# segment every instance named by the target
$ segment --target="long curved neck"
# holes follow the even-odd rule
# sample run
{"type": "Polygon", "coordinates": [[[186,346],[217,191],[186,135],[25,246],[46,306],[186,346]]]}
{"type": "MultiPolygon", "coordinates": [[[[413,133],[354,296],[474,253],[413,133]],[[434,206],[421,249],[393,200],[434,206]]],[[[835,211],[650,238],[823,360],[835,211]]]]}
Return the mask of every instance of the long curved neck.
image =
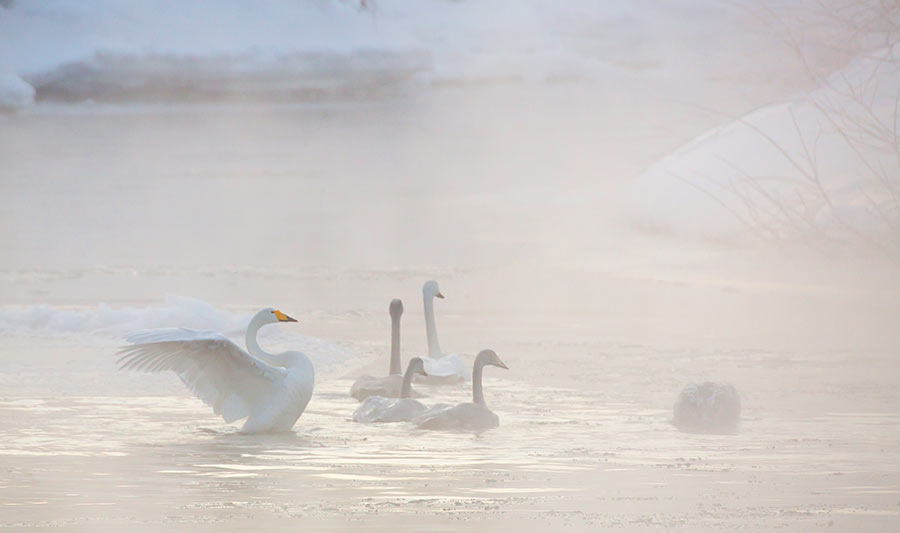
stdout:
{"type": "Polygon", "coordinates": [[[473,384],[473,403],[486,406],[483,393],[482,378],[483,369],[484,365],[476,362],[473,368],[473,374],[472,378],[473,384]]]}
{"type": "Polygon", "coordinates": [[[272,354],[264,351],[259,345],[257,341],[257,336],[258,330],[266,323],[261,320],[259,314],[250,321],[246,331],[245,340],[249,354],[261,359],[265,362],[272,365],[286,367],[288,363],[280,354],[272,354]]]}
{"type": "Polygon", "coordinates": [[[400,322],[399,317],[392,316],[391,352],[390,367],[389,375],[397,375],[401,374],[400,341],[400,322]]]}
{"type": "Polygon", "coordinates": [[[248,325],[245,336],[245,341],[247,346],[248,352],[252,355],[260,357],[265,357],[269,355],[268,353],[262,350],[257,341],[257,334],[259,330],[264,324],[257,315],[253,317],[248,325]]]}
{"type": "Polygon", "coordinates": [[[426,324],[426,331],[428,346],[428,355],[433,358],[442,357],[442,352],[440,348],[435,321],[433,303],[433,296],[423,295],[424,304],[424,308],[426,324]]]}
{"type": "Polygon", "coordinates": [[[402,384],[401,385],[400,398],[409,398],[411,395],[411,385],[414,373],[414,371],[411,367],[406,370],[403,376],[402,384]]]}

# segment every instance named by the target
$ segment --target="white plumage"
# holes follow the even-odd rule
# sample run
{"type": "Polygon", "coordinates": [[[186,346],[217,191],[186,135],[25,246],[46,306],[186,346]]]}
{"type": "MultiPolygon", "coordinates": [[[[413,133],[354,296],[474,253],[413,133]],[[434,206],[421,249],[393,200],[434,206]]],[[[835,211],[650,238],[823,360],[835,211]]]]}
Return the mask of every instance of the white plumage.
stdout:
{"type": "Polygon", "coordinates": [[[380,396],[370,396],[353,412],[352,421],[360,423],[389,423],[409,421],[426,410],[426,406],[417,400],[410,398],[388,398],[380,396]]]}
{"type": "Polygon", "coordinates": [[[444,295],[442,294],[436,281],[430,280],[423,285],[423,298],[426,327],[426,336],[428,344],[428,354],[422,357],[427,376],[417,379],[434,384],[451,383],[467,380],[471,378],[469,367],[457,353],[444,354],[441,350],[437,332],[434,314],[434,298],[444,299],[444,295]]]}
{"type": "Polygon", "coordinates": [[[260,326],[270,323],[296,321],[279,311],[264,309],[253,317],[247,331],[247,345],[252,355],[218,332],[176,328],[160,329],[137,333],[127,338],[132,344],[121,349],[120,369],[148,372],[174,371],[189,389],[228,423],[245,418],[242,432],[286,431],[291,429],[310,401],[314,385],[314,369],[309,359],[301,352],[265,353],[256,342],[256,334],[260,326]]]}
{"type": "Polygon", "coordinates": [[[428,377],[416,378],[424,382],[433,384],[452,383],[456,383],[464,381],[471,377],[468,366],[462,358],[457,354],[451,353],[436,358],[427,356],[422,357],[428,377]]]}
{"type": "Polygon", "coordinates": [[[391,398],[376,395],[370,396],[354,411],[352,418],[353,422],[366,423],[386,423],[407,421],[426,410],[425,406],[420,402],[410,397],[411,392],[411,384],[413,376],[417,374],[426,375],[421,358],[416,357],[410,360],[408,367],[402,378],[402,382],[399,389],[399,398],[391,398]]]}

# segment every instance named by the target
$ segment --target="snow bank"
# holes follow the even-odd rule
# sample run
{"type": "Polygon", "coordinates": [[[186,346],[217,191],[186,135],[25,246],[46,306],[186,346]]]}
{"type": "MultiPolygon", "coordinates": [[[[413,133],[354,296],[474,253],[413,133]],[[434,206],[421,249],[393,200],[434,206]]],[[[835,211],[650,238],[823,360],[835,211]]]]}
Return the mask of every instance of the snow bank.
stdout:
{"type": "Polygon", "coordinates": [[[171,0],[51,0],[39,2],[13,2],[9,8],[0,8],[0,82],[3,91],[26,96],[7,99],[18,106],[29,102],[21,80],[31,85],[37,100],[153,100],[221,98],[305,99],[396,91],[425,84],[607,80],[610,73],[660,71],[674,74],[687,70],[684,57],[692,57],[692,70],[729,62],[713,43],[735,37],[728,24],[739,18],[737,10],[695,0],[622,2],[515,0],[454,1],[448,0],[369,0],[363,10],[358,0],[265,0],[253,3],[235,0],[183,2],[171,0]]]}
{"type": "Polygon", "coordinates": [[[27,307],[10,307],[0,308],[0,333],[11,332],[42,334],[53,336],[64,336],[77,334],[119,339],[136,330],[151,328],[180,326],[196,329],[213,329],[228,334],[237,334],[249,318],[219,310],[200,300],[169,296],[164,306],[139,308],[131,307],[116,308],[103,304],[91,309],[62,309],[47,305],[38,305],[27,307]]]}
{"type": "Polygon", "coordinates": [[[34,88],[15,74],[0,72],[0,110],[7,108],[13,109],[18,108],[25,107],[33,103],[35,94],[34,88]]]}
{"type": "MultiPolygon", "coordinates": [[[[114,308],[105,304],[85,309],[63,309],[44,304],[25,307],[0,307],[0,335],[7,334],[26,335],[36,337],[72,339],[105,344],[124,344],[124,338],[134,331],[166,327],[184,327],[192,329],[218,331],[230,337],[240,345],[244,346],[243,335],[252,313],[231,313],[214,307],[208,303],[198,299],[170,296],[162,306],[114,308]]],[[[288,328],[278,327],[261,328],[259,335],[262,342],[274,349],[298,350],[307,354],[321,371],[340,367],[356,356],[348,350],[334,343],[292,332],[288,328]]]]}
{"type": "Polygon", "coordinates": [[[750,234],[777,239],[806,239],[864,242],[900,254],[900,202],[900,156],[895,129],[900,78],[900,45],[861,57],[823,81],[820,88],[806,96],[764,108],[707,133],[656,163],[637,179],[633,188],[637,224],[655,231],[717,239],[733,239],[750,234]]]}

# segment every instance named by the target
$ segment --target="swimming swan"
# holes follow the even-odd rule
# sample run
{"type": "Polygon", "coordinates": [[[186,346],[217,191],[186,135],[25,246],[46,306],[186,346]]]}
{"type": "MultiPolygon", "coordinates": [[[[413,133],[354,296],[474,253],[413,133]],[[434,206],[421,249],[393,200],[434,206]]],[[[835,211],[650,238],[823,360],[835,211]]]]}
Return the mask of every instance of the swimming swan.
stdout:
{"type": "Polygon", "coordinates": [[[482,385],[482,374],[484,366],[490,365],[508,369],[493,350],[486,349],[481,351],[476,358],[473,367],[473,402],[462,403],[455,406],[442,405],[434,406],[412,420],[419,427],[425,429],[464,430],[475,431],[488,429],[499,426],[499,417],[486,406],[484,399],[482,385]]]}
{"type": "Polygon", "coordinates": [[[428,345],[428,355],[422,357],[425,369],[429,377],[421,380],[433,383],[450,383],[470,379],[469,368],[458,354],[442,354],[438,338],[434,314],[434,298],[444,298],[436,281],[430,280],[423,285],[423,297],[426,326],[426,334],[428,345]]]}
{"type": "MultiPolygon", "coordinates": [[[[393,299],[389,306],[392,326],[390,367],[389,376],[378,378],[368,375],[364,375],[357,379],[351,387],[351,396],[361,401],[371,396],[378,396],[396,398],[401,396],[401,390],[404,378],[401,374],[400,341],[400,319],[403,312],[403,305],[401,300],[393,299]]],[[[422,397],[415,391],[410,391],[410,397],[422,397]]]]}
{"type": "Polygon", "coordinates": [[[408,421],[426,410],[425,405],[410,397],[412,377],[416,374],[425,375],[422,359],[417,357],[410,360],[406,371],[403,377],[400,398],[389,398],[381,396],[369,396],[354,412],[352,418],[353,422],[366,423],[386,423],[408,421]]]}
{"type": "Polygon", "coordinates": [[[741,403],[738,393],[732,385],[709,382],[705,382],[699,385],[691,383],[685,387],[680,394],[674,406],[673,424],[681,431],[695,433],[736,433],[740,421],[741,403]]]}
{"type": "Polygon", "coordinates": [[[155,372],[170,370],[175,371],[187,387],[228,423],[246,418],[242,431],[248,433],[291,430],[310,400],[314,385],[314,368],[307,356],[301,352],[267,353],[260,348],[256,339],[259,328],[266,324],[297,321],[278,310],[267,308],[257,313],[251,320],[246,330],[246,343],[249,353],[218,332],[173,328],[151,330],[131,335],[127,340],[133,344],[122,348],[119,352],[122,356],[118,362],[121,369],[155,372]]]}

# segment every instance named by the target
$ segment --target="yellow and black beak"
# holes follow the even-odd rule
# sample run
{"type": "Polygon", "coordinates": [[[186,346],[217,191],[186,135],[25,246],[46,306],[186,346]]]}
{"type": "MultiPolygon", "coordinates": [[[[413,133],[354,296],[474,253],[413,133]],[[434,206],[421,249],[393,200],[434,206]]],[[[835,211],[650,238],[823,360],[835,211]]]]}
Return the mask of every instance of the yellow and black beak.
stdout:
{"type": "Polygon", "coordinates": [[[278,310],[273,311],[273,312],[278,320],[278,321],[283,322],[297,322],[297,320],[289,316],[278,310]]]}

